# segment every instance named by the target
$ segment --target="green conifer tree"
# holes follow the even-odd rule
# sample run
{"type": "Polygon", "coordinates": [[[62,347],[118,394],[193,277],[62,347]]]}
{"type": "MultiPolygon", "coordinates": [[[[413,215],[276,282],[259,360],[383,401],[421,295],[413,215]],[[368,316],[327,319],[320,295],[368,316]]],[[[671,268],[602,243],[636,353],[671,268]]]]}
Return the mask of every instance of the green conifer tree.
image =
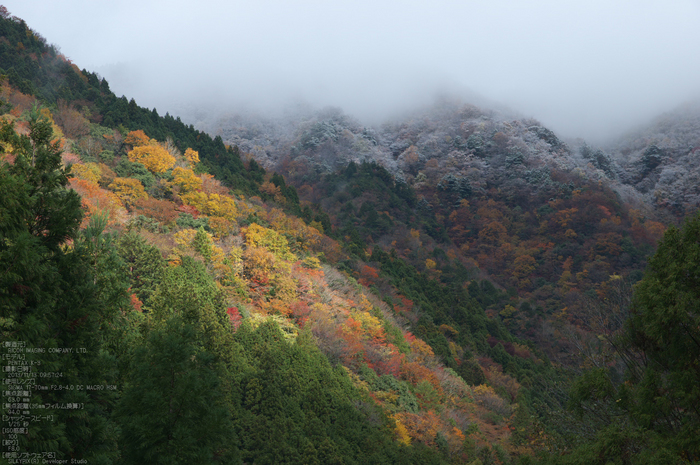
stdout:
{"type": "MultiPolygon", "coordinates": [[[[108,255],[100,241],[101,225],[89,227],[90,240],[77,234],[82,216],[79,197],[73,190],[67,190],[68,170],[62,167],[58,142],[52,142],[52,125],[35,111],[29,122],[30,136],[18,136],[11,124],[3,123],[0,129],[0,139],[14,156],[14,163],[0,162],[0,308],[0,343],[23,343],[28,348],[43,348],[46,353],[25,353],[37,384],[49,388],[39,389],[32,385],[28,390],[30,404],[51,406],[43,409],[27,409],[30,415],[54,415],[46,420],[29,422],[26,433],[18,435],[18,452],[55,452],[57,458],[87,459],[92,463],[109,463],[117,457],[115,428],[109,417],[116,393],[114,386],[116,364],[107,347],[104,330],[114,319],[115,311],[122,301],[117,298],[124,291],[116,280],[110,288],[101,289],[99,271],[108,255]],[[100,385],[106,389],[87,391],[85,385],[100,385]],[[53,378],[42,378],[40,373],[53,374],[53,378]],[[49,351],[67,348],[67,353],[49,351]]],[[[2,371],[3,391],[8,387],[10,378],[2,371]]],[[[8,414],[3,401],[2,415],[8,414]]]]}

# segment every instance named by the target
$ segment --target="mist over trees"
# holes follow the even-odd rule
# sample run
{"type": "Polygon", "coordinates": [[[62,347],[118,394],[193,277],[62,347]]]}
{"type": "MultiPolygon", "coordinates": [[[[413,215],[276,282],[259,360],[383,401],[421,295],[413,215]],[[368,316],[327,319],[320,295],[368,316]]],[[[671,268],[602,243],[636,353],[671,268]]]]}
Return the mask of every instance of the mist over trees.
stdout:
{"type": "Polygon", "coordinates": [[[341,109],[303,107],[272,118],[244,112],[203,117],[196,126],[114,94],[105,79],[76,65],[23,22],[0,7],[0,347],[57,349],[45,357],[33,349],[5,359],[2,411],[3,421],[26,421],[24,412],[52,416],[11,432],[3,429],[3,452],[14,454],[53,451],[59,460],[82,459],[103,463],[296,463],[640,464],[698,462],[698,266],[697,107],[683,107],[609,145],[567,138],[540,121],[503,109],[448,97],[374,125],[362,122],[341,109]],[[16,371],[42,375],[28,389],[16,389],[16,371]]]}

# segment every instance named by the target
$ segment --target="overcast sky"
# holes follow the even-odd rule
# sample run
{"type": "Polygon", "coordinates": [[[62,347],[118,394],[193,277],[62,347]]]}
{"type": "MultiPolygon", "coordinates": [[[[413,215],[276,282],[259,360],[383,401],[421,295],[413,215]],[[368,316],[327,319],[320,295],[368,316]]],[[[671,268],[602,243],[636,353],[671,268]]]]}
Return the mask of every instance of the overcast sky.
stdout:
{"type": "Polygon", "coordinates": [[[1,0],[11,13],[20,17],[78,65],[106,77],[115,93],[135,99],[140,105],[177,113],[178,104],[194,101],[244,107],[274,109],[295,100],[317,105],[335,105],[367,122],[375,122],[399,109],[425,103],[443,88],[455,92],[471,91],[535,117],[564,136],[603,137],[635,125],[700,95],[700,0],[526,0],[434,0],[430,1],[334,0],[177,1],[153,0],[1,0]]]}

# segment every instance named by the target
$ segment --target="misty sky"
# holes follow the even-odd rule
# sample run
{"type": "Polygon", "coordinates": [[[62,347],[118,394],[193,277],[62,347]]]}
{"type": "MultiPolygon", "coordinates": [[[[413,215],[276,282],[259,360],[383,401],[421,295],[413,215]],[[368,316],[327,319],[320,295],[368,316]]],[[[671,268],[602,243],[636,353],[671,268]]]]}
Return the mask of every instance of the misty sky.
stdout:
{"type": "Polygon", "coordinates": [[[592,139],[608,136],[700,96],[700,0],[649,1],[645,0],[478,0],[389,1],[343,0],[168,1],[162,0],[1,0],[11,13],[20,17],[78,65],[106,77],[115,93],[135,99],[141,105],[177,114],[178,105],[196,101],[228,108],[277,109],[291,102],[307,102],[315,106],[334,105],[371,124],[395,112],[430,102],[438,92],[465,93],[471,91],[535,117],[564,136],[580,136],[592,139]]]}

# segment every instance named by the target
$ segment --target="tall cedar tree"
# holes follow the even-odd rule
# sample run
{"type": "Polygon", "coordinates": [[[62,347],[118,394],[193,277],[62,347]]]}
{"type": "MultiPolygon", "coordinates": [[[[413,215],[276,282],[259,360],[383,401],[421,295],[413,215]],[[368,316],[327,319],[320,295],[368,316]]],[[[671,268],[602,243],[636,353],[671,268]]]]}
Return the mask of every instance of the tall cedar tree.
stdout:
{"type": "MultiPolygon", "coordinates": [[[[118,307],[125,300],[124,288],[117,278],[107,288],[97,274],[114,256],[101,238],[101,225],[94,223],[82,238],[77,233],[82,217],[79,195],[67,188],[68,170],[62,167],[58,142],[52,142],[52,125],[34,111],[29,123],[30,136],[18,136],[11,124],[3,123],[0,134],[3,150],[10,148],[15,158],[13,163],[0,162],[0,303],[0,344],[19,342],[30,348],[45,348],[47,353],[25,355],[37,384],[69,386],[68,389],[29,389],[30,405],[72,404],[74,408],[29,409],[31,415],[53,415],[53,421],[30,421],[26,433],[18,435],[19,452],[56,452],[58,458],[86,459],[91,463],[107,463],[117,456],[115,428],[109,417],[115,394],[113,390],[87,390],[74,387],[89,385],[113,386],[114,360],[104,348],[119,338],[105,326],[113,326],[118,307]],[[50,348],[73,348],[72,354],[49,353],[50,348]],[[42,378],[40,373],[54,373],[54,378],[42,378]]],[[[12,378],[2,371],[2,382],[7,390],[12,378]]],[[[10,414],[3,400],[1,415],[10,414]]]]}

